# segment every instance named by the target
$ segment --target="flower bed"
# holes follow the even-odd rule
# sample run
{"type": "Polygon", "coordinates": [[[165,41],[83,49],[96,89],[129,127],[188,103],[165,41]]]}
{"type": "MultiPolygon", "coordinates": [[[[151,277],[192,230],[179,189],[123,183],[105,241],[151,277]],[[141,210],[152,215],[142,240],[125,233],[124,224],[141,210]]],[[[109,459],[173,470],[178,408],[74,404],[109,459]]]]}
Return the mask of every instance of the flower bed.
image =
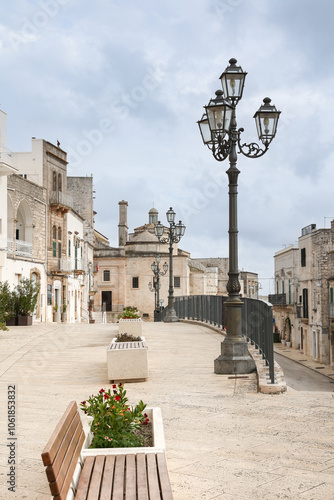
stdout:
{"type": "Polygon", "coordinates": [[[127,453],[131,453],[153,451],[163,451],[165,447],[160,408],[146,408],[146,405],[141,401],[134,407],[129,406],[123,384],[119,384],[118,386],[114,385],[112,391],[101,389],[96,396],[92,395],[88,400],[81,403],[81,408],[90,420],[86,441],[83,447],[82,456],[127,453]],[[140,432],[141,426],[148,424],[148,421],[152,423],[153,442],[154,446],[148,447],[140,432]]]}

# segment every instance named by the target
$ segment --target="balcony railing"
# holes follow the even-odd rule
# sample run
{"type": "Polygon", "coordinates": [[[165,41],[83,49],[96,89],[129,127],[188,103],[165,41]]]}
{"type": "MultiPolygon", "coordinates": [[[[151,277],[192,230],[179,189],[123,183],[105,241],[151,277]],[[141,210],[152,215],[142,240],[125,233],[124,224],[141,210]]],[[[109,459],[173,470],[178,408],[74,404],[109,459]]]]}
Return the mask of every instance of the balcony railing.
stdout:
{"type": "Polygon", "coordinates": [[[271,304],[276,305],[286,305],[286,295],[285,293],[283,294],[273,294],[268,296],[268,300],[271,304]]]}
{"type": "Polygon", "coordinates": [[[329,303],[328,306],[328,316],[330,319],[334,319],[334,303],[329,303]]]}
{"type": "Polygon", "coordinates": [[[71,272],[72,270],[72,264],[71,259],[67,258],[62,258],[58,259],[58,270],[60,271],[67,272],[71,272]]]}
{"type": "Polygon", "coordinates": [[[52,191],[50,194],[50,200],[49,200],[51,205],[60,205],[65,206],[71,208],[73,208],[73,197],[62,192],[58,191],[52,191]]]}
{"type": "Polygon", "coordinates": [[[83,259],[75,259],[74,262],[74,266],[73,270],[76,271],[85,271],[86,265],[86,261],[83,259]]]}
{"type": "Polygon", "coordinates": [[[18,255],[28,257],[32,257],[32,243],[20,240],[15,240],[15,253],[18,255]]]}

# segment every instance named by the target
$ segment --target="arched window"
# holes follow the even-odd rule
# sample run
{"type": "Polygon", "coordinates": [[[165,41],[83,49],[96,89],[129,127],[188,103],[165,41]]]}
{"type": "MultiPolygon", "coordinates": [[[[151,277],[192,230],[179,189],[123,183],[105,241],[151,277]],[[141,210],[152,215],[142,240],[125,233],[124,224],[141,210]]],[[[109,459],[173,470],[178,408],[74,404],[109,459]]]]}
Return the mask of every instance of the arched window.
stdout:
{"type": "Polygon", "coordinates": [[[57,191],[57,175],[55,171],[53,173],[53,191],[57,191]]]}
{"type": "Polygon", "coordinates": [[[61,227],[58,227],[58,240],[62,240],[61,239],[62,232],[61,227]]]}
{"type": "Polygon", "coordinates": [[[62,178],[61,174],[58,174],[58,191],[61,192],[62,190],[62,178]]]}
{"type": "Polygon", "coordinates": [[[55,225],[53,227],[53,239],[56,240],[57,238],[57,229],[55,225]]]}

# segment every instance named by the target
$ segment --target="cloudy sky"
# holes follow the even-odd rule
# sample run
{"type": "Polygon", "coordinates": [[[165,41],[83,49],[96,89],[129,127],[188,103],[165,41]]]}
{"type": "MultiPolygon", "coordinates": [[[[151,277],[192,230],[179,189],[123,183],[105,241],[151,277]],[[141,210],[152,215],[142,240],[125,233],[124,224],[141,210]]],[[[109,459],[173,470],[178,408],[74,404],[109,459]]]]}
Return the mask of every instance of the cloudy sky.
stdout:
{"type": "Polygon", "coordinates": [[[2,3],[0,21],[1,92],[0,108],[8,114],[8,147],[14,151],[30,151],[32,136],[55,143],[59,140],[69,159],[69,176],[93,175],[95,189],[96,229],[109,237],[112,246],[117,246],[118,200],[128,200],[128,222],[130,230],[148,221],[148,211],[154,205],[159,210],[162,222],[166,222],[165,213],[171,205],[188,228],[180,246],[194,257],[228,257],[228,201],[227,162],[217,162],[202,142],[196,121],[202,116],[203,107],[220,87],[219,77],[233,56],[247,73],[243,98],[237,108],[238,126],[244,128],[244,142],[252,142],[257,139],[253,115],[267,95],[282,112],[277,135],[266,155],[259,160],[239,156],[239,267],[259,274],[264,291],[273,290],[274,253],[288,245],[296,243],[303,227],[315,222],[318,228],[329,226],[334,214],[333,192],[334,170],[333,138],[334,68],[333,32],[334,4],[331,0],[189,0],[94,0],[12,0],[2,3]]]}

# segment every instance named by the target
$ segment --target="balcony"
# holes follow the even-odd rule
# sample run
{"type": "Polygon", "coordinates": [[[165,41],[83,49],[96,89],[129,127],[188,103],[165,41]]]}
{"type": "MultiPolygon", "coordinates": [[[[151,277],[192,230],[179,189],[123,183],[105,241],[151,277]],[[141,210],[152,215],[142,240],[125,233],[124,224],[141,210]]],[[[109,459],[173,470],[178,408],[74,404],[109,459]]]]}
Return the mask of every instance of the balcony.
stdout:
{"type": "Polygon", "coordinates": [[[334,319],[334,303],[329,303],[328,306],[328,316],[330,319],[334,319]]]}
{"type": "Polygon", "coordinates": [[[10,175],[19,171],[16,168],[12,166],[12,152],[3,146],[0,146],[0,176],[6,175],[10,175]]]}
{"type": "Polygon", "coordinates": [[[268,301],[273,305],[286,305],[286,294],[273,294],[268,296],[268,301]]]}
{"type": "Polygon", "coordinates": [[[86,268],[86,261],[83,259],[75,259],[74,264],[74,268],[73,270],[75,274],[83,274],[86,268]]]}
{"type": "Polygon", "coordinates": [[[55,207],[60,210],[64,211],[68,211],[68,209],[73,208],[73,197],[64,193],[60,191],[51,191],[49,201],[51,206],[55,207]]]}
{"type": "Polygon", "coordinates": [[[71,259],[65,258],[59,258],[57,262],[58,262],[57,265],[50,271],[54,274],[65,274],[65,275],[73,273],[72,272],[72,264],[71,259]]]}

